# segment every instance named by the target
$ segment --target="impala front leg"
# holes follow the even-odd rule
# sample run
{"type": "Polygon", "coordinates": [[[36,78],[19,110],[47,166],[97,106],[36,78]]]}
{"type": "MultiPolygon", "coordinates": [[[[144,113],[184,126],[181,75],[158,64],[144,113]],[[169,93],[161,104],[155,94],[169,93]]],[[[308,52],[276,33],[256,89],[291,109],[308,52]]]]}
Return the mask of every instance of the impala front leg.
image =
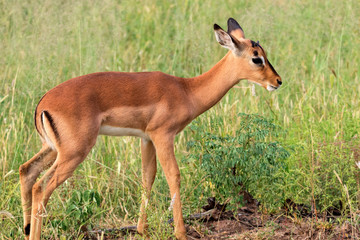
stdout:
{"type": "Polygon", "coordinates": [[[146,210],[150,196],[151,190],[156,174],[157,169],[156,162],[156,153],[155,148],[152,141],[145,139],[141,139],[141,143],[142,165],[142,180],[143,188],[142,201],[141,203],[139,219],[137,227],[137,231],[141,234],[145,234],[148,226],[147,221],[147,215],[146,210]]]}
{"type": "Polygon", "coordinates": [[[177,239],[183,240],[187,239],[186,234],[186,230],[184,224],[181,206],[180,193],[180,172],[176,160],[174,152],[174,142],[175,134],[166,134],[162,135],[154,135],[153,140],[159,160],[164,172],[170,189],[171,201],[170,205],[172,206],[173,210],[173,215],[175,227],[175,235],[177,239]]]}

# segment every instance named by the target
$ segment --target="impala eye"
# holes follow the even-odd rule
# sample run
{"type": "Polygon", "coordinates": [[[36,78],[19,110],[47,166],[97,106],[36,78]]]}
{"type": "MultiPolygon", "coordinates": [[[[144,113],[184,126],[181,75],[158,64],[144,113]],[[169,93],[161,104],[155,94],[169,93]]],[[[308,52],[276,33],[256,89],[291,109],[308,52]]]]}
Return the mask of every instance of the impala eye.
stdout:
{"type": "Polygon", "coordinates": [[[254,64],[261,65],[263,64],[263,60],[260,58],[252,58],[252,61],[254,64]]]}

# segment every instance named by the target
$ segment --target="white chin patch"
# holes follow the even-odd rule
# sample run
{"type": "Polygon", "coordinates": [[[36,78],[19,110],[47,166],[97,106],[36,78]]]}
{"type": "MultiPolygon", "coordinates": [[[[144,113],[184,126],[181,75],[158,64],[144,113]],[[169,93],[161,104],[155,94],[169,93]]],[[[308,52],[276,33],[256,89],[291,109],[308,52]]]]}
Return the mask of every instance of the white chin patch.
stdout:
{"type": "Polygon", "coordinates": [[[273,91],[277,89],[277,88],[270,85],[268,85],[266,89],[269,91],[273,91]]]}

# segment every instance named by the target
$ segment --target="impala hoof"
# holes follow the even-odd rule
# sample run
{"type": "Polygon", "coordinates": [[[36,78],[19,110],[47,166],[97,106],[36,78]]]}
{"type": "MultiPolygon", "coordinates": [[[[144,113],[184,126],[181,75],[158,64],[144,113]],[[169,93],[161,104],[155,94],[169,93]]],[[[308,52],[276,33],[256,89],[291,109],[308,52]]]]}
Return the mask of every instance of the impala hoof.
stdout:
{"type": "Polygon", "coordinates": [[[27,224],[24,228],[25,235],[28,236],[29,236],[30,232],[30,224],[27,224]]]}

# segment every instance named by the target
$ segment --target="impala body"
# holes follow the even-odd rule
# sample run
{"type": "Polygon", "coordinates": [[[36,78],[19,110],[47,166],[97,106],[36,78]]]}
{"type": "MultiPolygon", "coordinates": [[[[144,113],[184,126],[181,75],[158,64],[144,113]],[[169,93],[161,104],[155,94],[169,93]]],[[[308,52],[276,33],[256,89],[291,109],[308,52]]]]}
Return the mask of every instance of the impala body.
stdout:
{"type": "Polygon", "coordinates": [[[24,217],[24,231],[27,239],[40,239],[42,218],[47,203],[52,192],[72,174],[76,168],[85,158],[94,145],[99,134],[118,136],[136,136],[141,138],[143,194],[137,231],[146,235],[147,223],[146,208],[156,173],[156,157],[163,168],[169,187],[172,201],[175,229],[175,236],[179,239],[186,239],[186,232],[183,220],[180,198],[180,174],[174,153],[174,141],[176,134],[195,118],[213,106],[236,84],[243,79],[247,79],[262,86],[270,91],[277,89],[282,84],[281,79],[269,62],[263,49],[259,44],[245,38],[243,30],[235,20],[231,18],[228,21],[228,31],[226,32],[215,24],[214,28],[217,41],[224,47],[230,50],[223,59],[207,72],[194,78],[181,78],[158,72],[127,73],[119,72],[107,72],[90,74],[71,79],[59,85],[46,93],[40,101],[35,111],[35,124],[43,144],[41,150],[32,158],[20,167],[21,194],[24,217]],[[40,173],[47,168],[50,169],[36,182],[40,173]]]}

